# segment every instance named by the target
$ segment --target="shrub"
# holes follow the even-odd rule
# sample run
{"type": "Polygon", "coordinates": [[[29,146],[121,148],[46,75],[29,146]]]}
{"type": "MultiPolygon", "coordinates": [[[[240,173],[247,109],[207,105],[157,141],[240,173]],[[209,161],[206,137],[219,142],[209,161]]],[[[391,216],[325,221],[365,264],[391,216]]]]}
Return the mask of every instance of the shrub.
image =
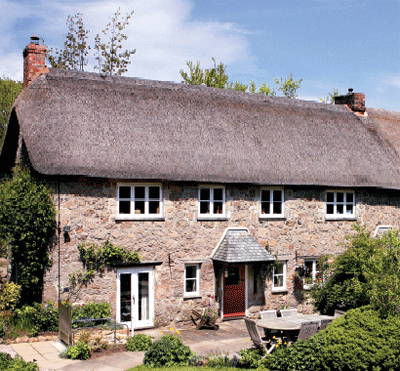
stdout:
{"type": "Polygon", "coordinates": [[[13,327],[18,330],[26,330],[32,336],[36,336],[40,332],[52,331],[53,332],[58,331],[58,309],[53,302],[48,302],[48,304],[35,303],[31,306],[25,306],[20,309],[16,309],[14,315],[13,319],[11,321],[13,327]]]}
{"type": "Polygon", "coordinates": [[[146,351],[150,349],[152,344],[152,340],[150,336],[143,334],[137,334],[127,340],[127,350],[130,351],[146,351]]]}
{"type": "MultiPolygon", "coordinates": [[[[111,317],[111,305],[108,303],[89,303],[74,307],[72,311],[72,320],[84,319],[88,319],[103,318],[111,317]]],[[[108,323],[105,321],[95,321],[91,322],[80,322],[73,324],[73,328],[83,327],[87,327],[99,325],[104,325],[108,323]]]]}
{"type": "Polygon", "coordinates": [[[394,316],[384,319],[379,316],[379,312],[373,310],[369,307],[364,307],[351,310],[331,323],[328,328],[305,340],[300,340],[288,348],[278,349],[272,353],[271,357],[264,358],[261,362],[262,367],[272,370],[307,370],[311,371],[352,370],[400,370],[400,316],[394,316]]]}
{"type": "Polygon", "coordinates": [[[85,360],[89,358],[91,354],[91,350],[90,346],[86,343],[82,341],[81,341],[74,345],[70,347],[69,347],[66,353],[66,357],[72,359],[74,359],[85,360]]]}
{"type": "Polygon", "coordinates": [[[265,354],[265,351],[254,348],[251,348],[247,349],[242,349],[239,351],[240,359],[240,364],[245,368],[258,368],[261,364],[261,360],[265,354]]]}
{"type": "Polygon", "coordinates": [[[18,357],[17,357],[13,359],[9,354],[0,352],[0,370],[5,371],[39,371],[39,369],[38,365],[32,362],[26,362],[22,359],[18,357]]]}
{"type": "Polygon", "coordinates": [[[179,364],[186,365],[189,363],[189,359],[194,356],[193,354],[188,346],[183,345],[180,339],[173,335],[165,335],[159,341],[155,341],[152,345],[150,349],[146,352],[144,357],[143,364],[148,365],[152,367],[170,367],[179,364]]]}
{"type": "Polygon", "coordinates": [[[21,286],[16,284],[13,282],[0,282],[0,311],[7,311],[5,310],[13,311],[15,308],[20,299],[21,286]]]}

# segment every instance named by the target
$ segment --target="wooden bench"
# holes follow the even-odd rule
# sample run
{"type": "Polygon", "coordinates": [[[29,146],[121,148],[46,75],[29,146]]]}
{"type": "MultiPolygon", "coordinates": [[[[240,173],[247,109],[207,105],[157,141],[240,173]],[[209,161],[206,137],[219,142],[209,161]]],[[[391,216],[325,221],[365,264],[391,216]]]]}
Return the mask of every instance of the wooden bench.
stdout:
{"type": "Polygon", "coordinates": [[[200,329],[204,327],[212,328],[218,331],[219,327],[216,323],[216,322],[218,318],[217,316],[214,318],[210,319],[203,316],[202,314],[195,310],[192,310],[191,318],[196,327],[196,329],[200,329]]]}

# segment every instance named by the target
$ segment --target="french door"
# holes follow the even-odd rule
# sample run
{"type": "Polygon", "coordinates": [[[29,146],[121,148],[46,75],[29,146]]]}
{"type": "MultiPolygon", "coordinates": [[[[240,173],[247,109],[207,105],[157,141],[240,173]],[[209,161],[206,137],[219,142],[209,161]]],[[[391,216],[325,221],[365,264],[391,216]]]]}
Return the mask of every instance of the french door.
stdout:
{"type": "Polygon", "coordinates": [[[154,325],[154,268],[150,268],[130,268],[118,269],[117,294],[117,321],[120,323],[125,323],[131,328],[136,328],[149,327],[154,325]]]}

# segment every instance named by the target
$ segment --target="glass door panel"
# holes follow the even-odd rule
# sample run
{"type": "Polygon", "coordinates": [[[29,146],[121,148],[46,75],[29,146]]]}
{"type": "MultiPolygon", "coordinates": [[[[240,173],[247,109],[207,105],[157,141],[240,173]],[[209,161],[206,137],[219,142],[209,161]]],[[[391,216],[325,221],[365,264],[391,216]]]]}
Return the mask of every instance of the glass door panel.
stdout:
{"type": "Polygon", "coordinates": [[[149,274],[150,273],[147,272],[143,273],[139,273],[138,276],[138,295],[139,293],[138,300],[138,315],[139,321],[145,321],[149,320],[150,316],[149,299],[149,274]]]}
{"type": "Polygon", "coordinates": [[[121,274],[120,277],[120,321],[124,322],[127,321],[131,321],[132,305],[131,274],[121,274]]]}

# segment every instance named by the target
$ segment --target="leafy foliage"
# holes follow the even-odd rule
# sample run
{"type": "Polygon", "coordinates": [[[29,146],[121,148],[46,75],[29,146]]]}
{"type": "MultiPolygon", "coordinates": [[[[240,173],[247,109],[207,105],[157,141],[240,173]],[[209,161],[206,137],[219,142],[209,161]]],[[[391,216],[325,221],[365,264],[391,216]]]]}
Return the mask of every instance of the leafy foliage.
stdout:
{"type": "Polygon", "coordinates": [[[165,335],[159,341],[155,341],[152,345],[150,349],[146,353],[142,364],[149,365],[152,367],[170,367],[176,365],[187,365],[189,361],[193,354],[188,346],[183,345],[180,339],[173,335],[165,335]]]}
{"type": "Polygon", "coordinates": [[[0,282],[0,312],[7,311],[13,311],[18,303],[20,299],[21,286],[16,284],[13,282],[0,282]]]}
{"type": "Polygon", "coordinates": [[[73,16],[68,16],[66,23],[68,30],[64,44],[64,48],[61,50],[57,48],[49,48],[46,56],[52,68],[60,68],[70,70],[78,70],[83,71],[86,64],[87,66],[87,58],[90,48],[87,44],[87,36],[90,31],[86,31],[84,25],[81,12],[73,16]]]}
{"type": "Polygon", "coordinates": [[[150,336],[143,334],[137,334],[127,340],[127,350],[130,351],[146,351],[150,349],[152,344],[152,340],[150,336]]]}
{"type": "MultiPolygon", "coordinates": [[[[198,60],[195,66],[191,61],[186,62],[186,64],[189,69],[189,74],[182,69],[181,68],[180,72],[185,84],[196,85],[204,85],[210,87],[225,89],[226,88],[244,92],[248,91],[252,93],[257,93],[265,95],[275,96],[276,94],[275,89],[263,83],[258,90],[254,81],[250,82],[249,86],[241,83],[238,81],[234,82],[228,82],[228,76],[226,73],[226,66],[221,61],[217,66],[215,59],[212,58],[214,64],[213,68],[203,70],[200,66],[200,62],[198,60]]],[[[275,77],[274,81],[277,90],[282,92],[285,97],[292,98],[297,98],[297,92],[301,86],[302,79],[294,80],[292,73],[287,79],[279,79],[275,77]]]]}
{"type": "Polygon", "coordinates": [[[118,9],[102,32],[108,39],[107,43],[103,43],[99,34],[98,33],[95,39],[95,48],[98,53],[97,58],[99,65],[98,69],[105,73],[120,75],[127,71],[127,65],[130,64],[130,55],[135,54],[136,50],[127,50],[119,52],[119,49],[122,49],[122,42],[129,38],[123,32],[125,28],[129,23],[129,20],[134,12],[127,13],[125,17],[121,17],[120,9],[118,9]]]}
{"type": "Polygon", "coordinates": [[[333,313],[334,309],[339,308],[346,310],[372,304],[385,315],[397,313],[400,309],[400,284],[399,280],[400,270],[400,242],[397,231],[392,231],[378,239],[370,237],[370,233],[357,224],[354,228],[356,233],[347,237],[347,248],[344,253],[335,258],[334,262],[322,273],[325,277],[325,283],[316,284],[311,288],[311,293],[316,309],[326,313],[333,313]]]}
{"type": "Polygon", "coordinates": [[[28,332],[30,336],[35,336],[39,333],[49,331],[53,332],[58,331],[58,308],[51,301],[46,304],[35,303],[31,306],[27,305],[15,310],[13,318],[9,321],[14,329],[29,331],[28,332]]]}
{"type": "Polygon", "coordinates": [[[333,89],[332,93],[329,93],[327,97],[325,98],[319,98],[319,101],[323,103],[325,103],[334,104],[335,100],[335,97],[339,95],[339,91],[337,89],[333,89]]]}
{"type": "Polygon", "coordinates": [[[0,185],[0,240],[7,241],[10,247],[13,271],[12,277],[21,285],[21,302],[28,304],[40,301],[43,285],[43,275],[45,267],[50,264],[48,250],[56,229],[55,217],[56,213],[52,200],[51,193],[43,184],[37,182],[32,178],[27,170],[21,167],[15,167],[12,179],[3,180],[0,185]]]}
{"type": "Polygon", "coordinates": [[[5,371],[39,371],[39,369],[38,365],[32,362],[26,362],[22,359],[18,357],[17,357],[13,359],[9,354],[0,352],[0,370],[5,371]]]}
{"type": "Polygon", "coordinates": [[[247,368],[257,368],[261,366],[262,364],[262,360],[266,353],[264,349],[250,348],[248,349],[243,349],[239,351],[240,359],[240,363],[242,367],[247,368]]]}
{"type": "MultiPolygon", "coordinates": [[[[111,317],[111,304],[103,302],[105,303],[91,303],[83,304],[78,306],[74,306],[72,313],[72,320],[85,319],[93,319],[106,318],[111,317]]],[[[107,323],[104,321],[97,321],[92,322],[80,322],[73,324],[73,328],[82,327],[88,327],[98,325],[103,325],[107,323]]]]}
{"type": "Polygon", "coordinates": [[[4,76],[0,80],[0,145],[1,145],[8,119],[9,114],[12,106],[15,100],[23,87],[23,83],[19,81],[14,81],[4,76]]]}
{"type": "Polygon", "coordinates": [[[65,354],[67,358],[74,359],[85,360],[89,358],[90,358],[91,352],[91,348],[88,344],[83,341],[79,341],[76,345],[70,346],[65,354]]]}

